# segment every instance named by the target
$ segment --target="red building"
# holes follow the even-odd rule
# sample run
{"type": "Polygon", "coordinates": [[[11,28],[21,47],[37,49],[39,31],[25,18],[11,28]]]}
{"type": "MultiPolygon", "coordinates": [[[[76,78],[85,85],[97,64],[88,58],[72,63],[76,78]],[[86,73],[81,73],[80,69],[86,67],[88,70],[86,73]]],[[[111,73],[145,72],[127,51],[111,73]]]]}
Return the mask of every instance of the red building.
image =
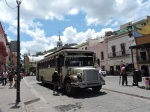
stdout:
{"type": "Polygon", "coordinates": [[[8,56],[7,47],[8,42],[7,37],[7,35],[6,35],[2,26],[2,25],[0,21],[0,72],[5,69],[6,69],[6,57],[8,56]]]}

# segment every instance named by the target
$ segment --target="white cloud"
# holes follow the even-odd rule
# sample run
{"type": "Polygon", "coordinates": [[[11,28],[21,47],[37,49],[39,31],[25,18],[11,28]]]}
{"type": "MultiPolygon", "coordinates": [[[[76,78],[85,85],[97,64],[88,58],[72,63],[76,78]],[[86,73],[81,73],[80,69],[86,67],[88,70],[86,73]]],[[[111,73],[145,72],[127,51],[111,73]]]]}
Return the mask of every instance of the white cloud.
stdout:
{"type": "Polygon", "coordinates": [[[7,35],[8,42],[12,41],[11,40],[11,38],[7,35]]]}
{"type": "Polygon", "coordinates": [[[69,9],[69,14],[72,15],[77,15],[78,14],[78,10],[74,8],[70,10],[69,9]]]}
{"type": "MultiPolygon", "coordinates": [[[[43,24],[35,20],[49,20],[51,21],[56,19],[66,21],[65,18],[66,15],[76,15],[80,13],[80,12],[84,14],[85,16],[85,22],[89,25],[110,25],[114,27],[117,25],[121,25],[122,23],[126,23],[126,22],[135,20],[135,18],[138,18],[146,15],[150,15],[150,0],[142,4],[143,0],[91,0],[67,0],[63,1],[57,0],[31,0],[23,0],[23,1],[20,6],[20,23],[21,33],[23,33],[30,37],[33,40],[25,42],[21,42],[21,48],[22,48],[21,52],[27,52],[29,49],[33,53],[40,51],[47,50],[56,46],[57,40],[58,40],[58,36],[54,35],[50,37],[46,36],[46,32],[41,28],[42,25],[43,24]],[[112,22],[115,21],[114,23],[112,22]]],[[[99,36],[103,36],[105,32],[105,31],[109,30],[113,30],[109,28],[107,29],[102,29],[98,32],[97,32],[93,29],[87,29],[85,32],[81,31],[77,32],[77,29],[76,29],[72,26],[66,28],[61,36],[63,43],[68,43],[73,42],[80,43],[84,41],[88,38],[93,38],[99,36]]],[[[0,21],[1,21],[8,24],[9,25],[8,30],[16,35],[17,19],[17,8],[13,10],[7,6],[4,0],[0,2],[0,12],[2,12],[0,17],[0,21]]],[[[8,4],[12,7],[16,7],[16,2],[11,0],[7,0],[8,4]]],[[[11,38],[10,35],[9,38],[11,38]]]]}
{"type": "MultiPolygon", "coordinates": [[[[100,1],[96,0],[90,1],[92,0],[67,0],[59,2],[61,1],[59,0],[50,0],[52,1],[46,0],[38,0],[38,2],[35,0],[29,1],[31,0],[23,0],[23,1],[20,6],[20,11],[21,16],[20,17],[26,20],[31,20],[31,21],[38,18],[41,19],[48,19],[52,20],[55,18],[59,20],[64,20],[65,18],[64,16],[68,14],[68,13],[74,15],[74,14],[78,14],[80,10],[81,11],[84,12],[86,16],[85,18],[88,26],[94,24],[92,25],[104,24],[109,23],[106,21],[109,21],[109,18],[118,17],[122,17],[126,18],[127,16],[132,15],[134,11],[138,9],[138,8],[143,10],[147,7],[143,7],[142,0],[133,0],[135,1],[129,0],[102,0],[100,1]]],[[[16,19],[17,12],[17,8],[16,10],[11,9],[6,5],[4,1],[2,2],[0,2],[0,11],[4,13],[1,14],[1,17],[2,21],[9,23],[11,23],[11,21],[16,19]]],[[[16,2],[11,0],[7,0],[8,4],[13,7],[17,6],[16,2]]],[[[149,10],[149,8],[150,0],[144,4],[147,4],[149,10]]],[[[145,14],[149,13],[147,9],[145,14]]],[[[140,11],[139,13],[138,11],[137,14],[141,15],[140,11]]]]}
{"type": "Polygon", "coordinates": [[[115,22],[110,26],[114,27],[118,25],[118,22],[117,21],[115,22]]]}
{"type": "MultiPolygon", "coordinates": [[[[45,37],[45,34],[43,30],[37,29],[36,32],[33,32],[31,33],[34,38],[33,41],[21,42],[21,49],[22,47],[21,54],[22,54],[26,53],[30,51],[33,55],[34,54],[37,52],[43,52],[43,51],[51,49],[57,46],[57,42],[59,38],[59,37],[55,35],[56,36],[49,37],[45,37]]],[[[83,42],[89,38],[96,38],[98,35],[98,37],[102,37],[104,36],[106,31],[112,31],[112,29],[110,28],[100,30],[102,31],[96,32],[96,31],[92,29],[88,29],[87,31],[83,32],[77,32],[77,30],[71,26],[71,27],[66,28],[63,32],[63,35],[60,36],[61,40],[62,40],[63,44],[70,43],[75,43],[79,44],[83,42]]]]}

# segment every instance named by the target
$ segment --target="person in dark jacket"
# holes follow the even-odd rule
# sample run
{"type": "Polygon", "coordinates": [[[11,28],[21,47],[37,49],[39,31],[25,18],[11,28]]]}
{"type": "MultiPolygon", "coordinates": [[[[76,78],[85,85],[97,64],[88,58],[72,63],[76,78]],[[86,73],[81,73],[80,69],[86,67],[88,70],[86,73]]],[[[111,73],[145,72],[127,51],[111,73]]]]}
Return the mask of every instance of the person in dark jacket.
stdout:
{"type": "Polygon", "coordinates": [[[59,75],[57,71],[56,70],[52,76],[53,89],[53,93],[54,95],[56,91],[56,87],[60,86],[59,85],[59,81],[60,81],[59,75]]]}
{"type": "Polygon", "coordinates": [[[123,86],[125,81],[127,87],[128,83],[127,77],[126,68],[124,64],[123,64],[121,68],[121,70],[120,74],[122,77],[122,84],[123,86]]]}
{"type": "Polygon", "coordinates": [[[9,72],[8,76],[9,74],[8,78],[9,77],[10,88],[12,88],[13,80],[13,72],[11,72],[13,71],[9,72]]]}

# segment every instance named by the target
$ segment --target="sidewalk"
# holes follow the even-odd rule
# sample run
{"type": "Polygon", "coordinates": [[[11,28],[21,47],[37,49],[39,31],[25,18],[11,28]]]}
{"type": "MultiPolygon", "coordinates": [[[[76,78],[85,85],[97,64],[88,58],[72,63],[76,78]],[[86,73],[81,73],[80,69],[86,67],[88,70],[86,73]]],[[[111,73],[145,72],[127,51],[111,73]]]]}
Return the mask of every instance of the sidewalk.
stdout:
{"type": "Polygon", "coordinates": [[[21,89],[20,87],[20,97],[21,101],[17,106],[16,103],[16,89],[12,88],[14,89],[9,89],[9,85],[8,82],[6,86],[2,86],[1,82],[0,85],[0,112],[27,112],[25,105],[26,104],[28,104],[32,102],[40,100],[40,99],[33,94],[30,90],[30,89],[24,81],[25,80],[21,80],[20,85],[21,89]]]}
{"type": "MultiPolygon", "coordinates": [[[[7,86],[2,86],[1,82],[0,85],[0,112],[31,112],[29,111],[35,112],[39,112],[43,111],[44,112],[48,112],[50,111],[53,112],[57,111],[55,110],[43,101],[42,98],[38,97],[38,93],[34,92],[34,91],[31,86],[28,85],[26,78],[24,78],[20,83],[21,91],[20,89],[21,102],[17,105],[15,105],[16,97],[16,89],[9,89],[9,84],[5,85],[7,86]],[[40,108],[35,108],[37,107],[42,107],[40,108]],[[33,105],[35,106],[32,106],[33,105]]],[[[147,90],[139,88],[136,86],[131,86],[132,84],[132,78],[128,78],[129,86],[123,86],[119,85],[118,80],[119,80],[119,76],[107,76],[105,77],[106,83],[107,84],[103,86],[102,89],[105,90],[111,91],[127,95],[129,95],[142,98],[149,99],[150,101],[150,90],[147,90]]],[[[140,86],[144,86],[144,82],[140,82],[139,85],[140,86]]]]}
{"type": "Polygon", "coordinates": [[[138,84],[140,86],[136,87],[138,86],[132,86],[132,81],[133,83],[132,79],[133,80],[132,76],[128,76],[128,86],[123,86],[120,84],[119,86],[119,76],[107,76],[105,77],[106,83],[107,84],[103,86],[102,89],[110,91],[124,94],[133,96],[142,98],[147,99],[149,99],[150,101],[150,90],[147,90],[143,88],[145,86],[143,81],[138,84]],[[109,81],[110,79],[113,80],[115,81],[109,81]],[[117,81],[115,80],[116,78],[117,80],[117,81]]]}

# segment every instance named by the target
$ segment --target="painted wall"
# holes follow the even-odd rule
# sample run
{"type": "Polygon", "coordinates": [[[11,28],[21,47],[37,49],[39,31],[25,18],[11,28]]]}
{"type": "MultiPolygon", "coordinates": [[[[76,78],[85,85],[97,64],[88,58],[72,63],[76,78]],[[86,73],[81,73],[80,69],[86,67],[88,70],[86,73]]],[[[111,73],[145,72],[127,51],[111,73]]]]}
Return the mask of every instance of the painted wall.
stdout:
{"type": "MultiPolygon", "coordinates": [[[[132,63],[131,49],[130,51],[129,47],[128,34],[129,33],[124,33],[124,34],[117,36],[107,37],[107,41],[108,53],[112,53],[112,46],[114,46],[115,44],[116,48],[116,52],[120,52],[121,50],[120,44],[123,43],[125,43],[125,48],[129,53],[130,55],[118,57],[112,58],[108,58],[108,63],[109,69],[110,71],[110,66],[113,66],[115,71],[116,71],[116,66],[120,66],[118,65],[122,66],[120,65],[125,64],[129,63],[128,64],[132,63]]],[[[133,57],[134,59],[134,63],[138,63],[136,61],[136,50],[133,50],[133,55],[134,53],[133,57]]]]}
{"type": "Polygon", "coordinates": [[[104,41],[98,41],[98,42],[90,46],[89,45],[89,50],[91,50],[95,52],[96,54],[96,59],[99,59],[100,61],[100,66],[96,65],[98,69],[99,67],[99,69],[103,66],[105,66],[105,70],[108,70],[107,60],[108,56],[107,51],[107,43],[104,41]],[[101,57],[101,53],[102,51],[104,55],[104,59],[102,61],[101,57]]]}

